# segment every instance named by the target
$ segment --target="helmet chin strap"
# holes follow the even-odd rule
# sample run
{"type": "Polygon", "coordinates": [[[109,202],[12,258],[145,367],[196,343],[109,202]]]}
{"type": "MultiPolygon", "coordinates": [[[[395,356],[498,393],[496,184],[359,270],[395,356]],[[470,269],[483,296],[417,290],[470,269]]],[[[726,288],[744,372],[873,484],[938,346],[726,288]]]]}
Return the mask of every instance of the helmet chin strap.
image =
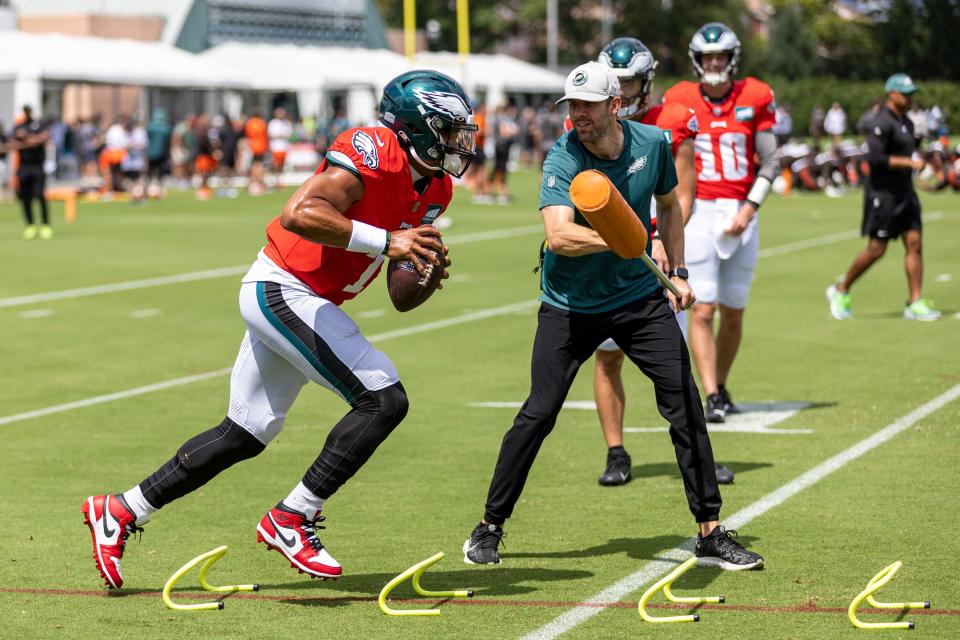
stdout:
{"type": "Polygon", "coordinates": [[[430,170],[439,171],[443,171],[442,167],[433,165],[425,161],[419,156],[414,147],[411,145],[407,148],[412,157],[421,165],[425,168],[430,170]]]}

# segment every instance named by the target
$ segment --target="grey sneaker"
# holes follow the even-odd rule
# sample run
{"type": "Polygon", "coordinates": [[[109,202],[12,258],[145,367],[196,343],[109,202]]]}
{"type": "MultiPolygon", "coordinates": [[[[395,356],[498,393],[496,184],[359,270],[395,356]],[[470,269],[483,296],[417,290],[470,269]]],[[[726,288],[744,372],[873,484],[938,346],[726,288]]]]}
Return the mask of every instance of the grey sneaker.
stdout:
{"type": "Polygon", "coordinates": [[[756,553],[744,549],[736,540],[738,536],[736,530],[727,530],[722,526],[718,526],[706,537],[697,536],[696,547],[696,555],[701,566],[716,566],[726,570],[737,571],[763,567],[764,562],[763,557],[756,553]]]}
{"type": "Polygon", "coordinates": [[[707,423],[724,423],[726,413],[724,400],[718,392],[707,396],[705,412],[705,418],[707,423]]]}
{"type": "Polygon", "coordinates": [[[627,484],[631,479],[631,457],[624,451],[621,453],[608,452],[606,467],[604,473],[600,476],[598,481],[600,485],[607,486],[617,486],[627,484]]]}
{"type": "Polygon", "coordinates": [[[481,521],[475,528],[468,539],[463,543],[464,563],[469,564],[481,565],[488,564],[500,564],[501,562],[498,550],[499,545],[502,544],[502,539],[505,535],[501,526],[493,524],[486,524],[481,521]]]}
{"type": "Polygon", "coordinates": [[[717,483],[719,484],[726,485],[733,484],[735,476],[733,471],[721,464],[717,463],[715,465],[717,483]]]}

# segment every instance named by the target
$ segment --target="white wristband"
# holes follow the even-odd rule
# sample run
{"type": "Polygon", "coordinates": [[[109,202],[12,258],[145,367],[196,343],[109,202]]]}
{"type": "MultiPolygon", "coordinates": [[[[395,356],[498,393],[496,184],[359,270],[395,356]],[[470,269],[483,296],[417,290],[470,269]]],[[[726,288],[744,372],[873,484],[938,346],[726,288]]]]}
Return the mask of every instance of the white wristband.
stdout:
{"type": "Polygon", "coordinates": [[[355,220],[352,223],[352,230],[350,239],[347,246],[347,251],[356,252],[372,255],[379,255],[384,253],[388,236],[388,232],[384,229],[380,228],[355,220]]]}
{"type": "Polygon", "coordinates": [[[746,199],[754,204],[759,208],[770,192],[772,184],[770,180],[762,176],[758,176],[749,193],[746,199]]]}

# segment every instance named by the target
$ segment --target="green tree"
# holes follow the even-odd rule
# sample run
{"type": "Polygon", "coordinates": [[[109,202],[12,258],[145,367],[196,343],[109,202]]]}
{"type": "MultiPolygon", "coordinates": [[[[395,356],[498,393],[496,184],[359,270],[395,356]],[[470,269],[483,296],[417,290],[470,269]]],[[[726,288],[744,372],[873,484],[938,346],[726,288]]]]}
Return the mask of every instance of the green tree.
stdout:
{"type": "Polygon", "coordinates": [[[793,5],[776,12],[771,29],[767,54],[765,58],[765,71],[789,78],[801,78],[815,75],[819,70],[820,66],[817,54],[818,42],[816,36],[810,29],[801,7],[797,5],[793,5]]]}

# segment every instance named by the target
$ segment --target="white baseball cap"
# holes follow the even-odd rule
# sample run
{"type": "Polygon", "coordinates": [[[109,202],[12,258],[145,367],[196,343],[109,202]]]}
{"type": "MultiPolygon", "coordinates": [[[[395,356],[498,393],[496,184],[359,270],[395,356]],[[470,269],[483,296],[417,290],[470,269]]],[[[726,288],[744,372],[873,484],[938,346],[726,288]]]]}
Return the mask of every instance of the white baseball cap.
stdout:
{"type": "Polygon", "coordinates": [[[581,100],[591,102],[601,102],[613,97],[618,97],[620,93],[620,87],[619,80],[613,69],[604,64],[593,61],[577,66],[567,77],[565,83],[565,94],[556,104],[569,100],[581,100]]]}

